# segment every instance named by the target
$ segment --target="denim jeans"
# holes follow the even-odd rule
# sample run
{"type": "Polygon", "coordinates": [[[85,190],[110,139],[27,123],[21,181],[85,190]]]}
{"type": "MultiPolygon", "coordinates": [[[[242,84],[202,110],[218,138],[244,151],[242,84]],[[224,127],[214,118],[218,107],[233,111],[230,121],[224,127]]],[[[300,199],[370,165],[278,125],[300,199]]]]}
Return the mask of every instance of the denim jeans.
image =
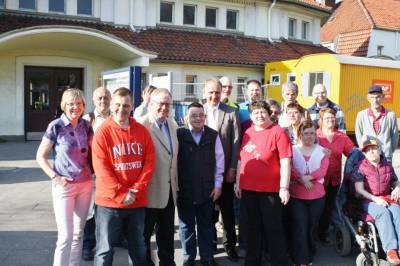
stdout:
{"type": "Polygon", "coordinates": [[[199,249],[201,261],[208,262],[213,260],[213,225],[212,221],[213,207],[214,205],[211,198],[200,204],[194,204],[191,202],[187,202],[183,199],[178,198],[177,209],[178,207],[179,225],[179,231],[183,252],[184,261],[195,260],[197,251],[196,244],[196,232],[195,228],[197,223],[197,241],[199,245],[199,249]]]}
{"type": "Polygon", "coordinates": [[[114,245],[119,239],[122,232],[125,234],[128,242],[128,251],[130,262],[133,266],[144,266],[149,264],[146,261],[146,247],[143,235],[144,230],[145,208],[130,208],[124,209],[120,208],[110,208],[99,206],[97,206],[96,213],[96,237],[97,243],[94,264],[96,266],[104,265],[111,266],[113,261],[114,245]]]}
{"type": "Polygon", "coordinates": [[[291,247],[292,259],[295,264],[307,264],[313,261],[316,250],[316,246],[314,240],[314,233],[324,207],[325,201],[325,197],[317,199],[309,200],[298,199],[296,198],[291,198],[289,203],[290,211],[290,220],[292,236],[291,247]]]}
{"type": "Polygon", "coordinates": [[[389,207],[384,207],[374,202],[369,202],[364,204],[363,205],[363,209],[367,212],[374,218],[375,222],[374,222],[378,230],[379,236],[381,240],[383,249],[386,252],[391,249],[400,250],[400,244],[399,246],[400,236],[400,206],[396,204],[390,204],[389,207]]]}
{"type": "Polygon", "coordinates": [[[53,204],[58,232],[58,237],[54,257],[54,266],[72,266],[80,264],[82,251],[82,237],[90,202],[90,198],[92,187],[92,180],[80,183],[69,183],[64,187],[53,182],[52,190],[53,204]]]}

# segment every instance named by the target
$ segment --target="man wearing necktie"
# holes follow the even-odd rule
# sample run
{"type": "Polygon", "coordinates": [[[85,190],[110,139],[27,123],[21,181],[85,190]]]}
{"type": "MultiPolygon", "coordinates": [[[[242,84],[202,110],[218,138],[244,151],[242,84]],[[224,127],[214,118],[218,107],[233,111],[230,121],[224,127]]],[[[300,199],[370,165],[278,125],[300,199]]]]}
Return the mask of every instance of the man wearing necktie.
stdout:
{"type": "MultiPolygon", "coordinates": [[[[221,96],[222,85],[218,79],[214,78],[210,78],[205,82],[204,93],[206,100],[204,107],[206,115],[206,125],[218,132],[220,138],[222,143],[225,158],[224,177],[221,196],[217,203],[220,208],[224,227],[223,240],[224,248],[228,256],[231,261],[238,261],[238,256],[235,249],[237,239],[235,229],[235,220],[233,203],[234,199],[234,184],[235,180],[238,154],[240,147],[240,126],[237,109],[220,102],[221,96]]],[[[218,221],[219,212],[214,217],[214,224],[218,221]]],[[[215,233],[215,241],[216,239],[216,231],[215,233]]]]}
{"type": "Polygon", "coordinates": [[[144,234],[145,241],[147,245],[147,257],[149,265],[155,265],[151,258],[150,239],[155,227],[156,239],[158,250],[159,266],[172,266],[176,265],[174,261],[174,224],[177,184],[177,166],[178,142],[176,133],[177,127],[175,121],[167,117],[172,103],[172,95],[168,90],[159,88],[153,91],[150,97],[149,108],[149,113],[138,119],[138,122],[144,125],[150,133],[152,139],[155,147],[156,166],[152,177],[152,181],[148,190],[148,204],[146,210],[144,234]]]}

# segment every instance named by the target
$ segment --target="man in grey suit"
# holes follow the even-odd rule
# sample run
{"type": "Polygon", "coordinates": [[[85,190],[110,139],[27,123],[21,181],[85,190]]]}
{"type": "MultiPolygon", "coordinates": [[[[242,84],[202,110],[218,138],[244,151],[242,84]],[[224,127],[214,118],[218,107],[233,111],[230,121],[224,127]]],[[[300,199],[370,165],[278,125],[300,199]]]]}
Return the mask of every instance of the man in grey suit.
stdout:
{"type": "Polygon", "coordinates": [[[150,133],[155,147],[155,151],[156,165],[148,191],[148,204],[146,210],[144,234],[145,241],[147,245],[147,256],[149,265],[155,265],[151,259],[150,239],[155,227],[156,229],[156,239],[158,250],[159,265],[164,266],[172,266],[176,265],[174,261],[174,223],[177,186],[177,167],[178,141],[176,133],[177,127],[176,123],[171,119],[168,116],[172,102],[172,97],[170,93],[167,89],[155,89],[151,95],[149,105],[149,113],[138,119],[138,122],[144,125],[150,133]]]}
{"type": "MultiPolygon", "coordinates": [[[[237,239],[235,229],[235,220],[233,204],[234,198],[234,185],[236,173],[237,159],[240,147],[240,124],[238,116],[237,109],[220,102],[221,96],[222,85],[218,79],[214,78],[210,78],[205,83],[204,90],[204,94],[206,101],[204,108],[206,115],[206,125],[210,127],[218,132],[222,143],[225,159],[224,177],[221,196],[217,203],[219,206],[221,211],[224,228],[224,237],[223,241],[224,247],[229,259],[232,261],[238,261],[238,256],[235,249],[237,239]]],[[[213,222],[217,222],[218,214],[213,222]]]]}

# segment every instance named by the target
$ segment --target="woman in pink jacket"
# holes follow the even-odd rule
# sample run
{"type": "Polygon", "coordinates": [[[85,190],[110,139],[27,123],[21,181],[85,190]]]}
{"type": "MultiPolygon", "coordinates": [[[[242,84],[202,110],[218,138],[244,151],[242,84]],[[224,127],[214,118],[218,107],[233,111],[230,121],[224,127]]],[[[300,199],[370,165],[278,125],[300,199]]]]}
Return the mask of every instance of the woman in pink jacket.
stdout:
{"type": "Polygon", "coordinates": [[[297,134],[299,143],[293,146],[293,154],[290,189],[291,201],[289,202],[291,218],[291,226],[292,236],[291,249],[293,262],[297,265],[311,265],[315,253],[315,246],[313,233],[317,225],[325,203],[324,177],[327,171],[329,163],[329,159],[321,146],[316,143],[316,129],[314,124],[310,121],[305,121],[300,124],[297,134]]]}

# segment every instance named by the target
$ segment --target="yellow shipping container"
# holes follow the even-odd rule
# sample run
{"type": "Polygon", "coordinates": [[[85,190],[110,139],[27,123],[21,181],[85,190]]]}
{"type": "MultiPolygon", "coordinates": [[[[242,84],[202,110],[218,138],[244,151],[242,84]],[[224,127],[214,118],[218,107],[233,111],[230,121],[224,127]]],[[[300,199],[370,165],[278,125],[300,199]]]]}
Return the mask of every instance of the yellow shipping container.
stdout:
{"type": "Polygon", "coordinates": [[[378,84],[382,86],[384,90],[384,106],[389,109],[395,112],[398,117],[400,116],[400,95],[398,91],[400,84],[400,62],[395,61],[331,54],[316,54],[304,56],[299,59],[267,63],[265,67],[265,79],[267,84],[265,93],[267,97],[282,101],[281,92],[281,85],[288,81],[295,81],[299,87],[298,103],[307,108],[315,102],[312,96],[312,89],[315,84],[322,83],[326,86],[329,99],[338,104],[344,112],[347,130],[350,134],[354,132],[355,120],[358,111],[365,109],[369,106],[366,96],[368,87],[374,84],[378,84]]]}

